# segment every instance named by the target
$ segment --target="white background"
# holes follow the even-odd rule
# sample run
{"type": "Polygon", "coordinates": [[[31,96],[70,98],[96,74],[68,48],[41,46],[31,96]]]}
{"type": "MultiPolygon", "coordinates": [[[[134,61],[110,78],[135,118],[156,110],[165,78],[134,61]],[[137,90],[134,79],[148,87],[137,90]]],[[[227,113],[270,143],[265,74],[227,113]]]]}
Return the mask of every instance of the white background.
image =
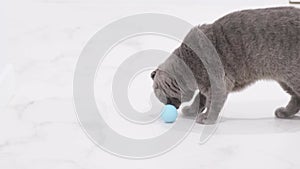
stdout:
{"type": "MultiPolygon", "coordinates": [[[[7,62],[1,58],[10,57],[8,62],[14,65],[16,72],[17,86],[14,97],[6,108],[0,112],[0,168],[7,169],[89,169],[100,168],[104,169],[119,168],[145,169],[156,168],[192,169],[196,168],[209,169],[252,169],[256,168],[285,169],[298,169],[300,165],[299,157],[300,153],[300,122],[299,118],[292,120],[280,120],[274,118],[274,110],[286,104],[289,98],[275,82],[260,82],[240,93],[230,95],[223,111],[223,120],[214,136],[205,145],[199,145],[199,131],[204,127],[197,124],[192,132],[183,143],[165,155],[156,158],[140,161],[123,159],[107,154],[91,142],[81,129],[77,121],[72,99],[72,79],[76,61],[82,49],[89,39],[100,29],[111,22],[128,15],[147,12],[155,12],[177,16],[195,25],[205,23],[211,23],[216,19],[232,11],[251,8],[288,5],[287,0],[229,0],[225,1],[191,0],[98,0],[0,0],[1,5],[5,10],[5,19],[1,20],[2,27],[8,30],[7,35],[7,56],[0,56],[0,63],[7,62]]],[[[170,126],[158,121],[149,128],[140,128],[124,123],[116,123],[115,118],[108,118],[113,128],[126,135],[141,137],[153,136],[170,126]]],[[[121,47],[125,56],[142,48],[144,43],[154,46],[164,42],[144,38],[121,47]]],[[[138,109],[148,109],[142,92],[136,92],[130,89],[129,95],[134,106],[138,109]]],[[[148,74],[140,75],[135,87],[137,90],[139,85],[146,85],[145,95],[151,91],[151,86],[148,74]]],[[[173,49],[176,44],[166,45],[166,49],[173,49]]],[[[107,78],[112,71],[107,67],[106,72],[107,78]]],[[[100,93],[96,93],[99,99],[105,99],[100,93]]],[[[97,77],[96,83],[102,80],[97,77]]],[[[101,89],[100,84],[96,91],[101,89]]]]}
{"type": "MultiPolygon", "coordinates": [[[[6,63],[8,63],[8,61],[6,51],[7,33],[6,26],[1,26],[0,29],[0,33],[1,31],[0,36],[1,34],[0,43],[0,73],[6,63]]],[[[2,23],[7,23],[5,14],[6,14],[5,8],[1,3],[0,10],[0,20],[2,23]]],[[[1,24],[3,25],[5,24],[1,24]]]]}

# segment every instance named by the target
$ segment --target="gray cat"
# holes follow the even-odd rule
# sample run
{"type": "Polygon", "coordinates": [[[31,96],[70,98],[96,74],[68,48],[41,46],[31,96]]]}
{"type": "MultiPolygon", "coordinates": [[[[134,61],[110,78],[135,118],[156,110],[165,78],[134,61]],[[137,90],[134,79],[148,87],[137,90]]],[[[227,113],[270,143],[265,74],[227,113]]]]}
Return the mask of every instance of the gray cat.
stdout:
{"type": "MultiPolygon", "coordinates": [[[[279,108],[274,112],[277,118],[290,118],[300,111],[300,9],[289,7],[279,7],[277,8],[271,8],[239,11],[227,15],[219,19],[212,24],[197,26],[189,33],[187,37],[192,37],[196,30],[203,32],[213,45],[217,52],[223,65],[225,73],[224,80],[226,87],[226,95],[233,91],[239,91],[249,85],[259,80],[268,79],[277,81],[285,91],[291,95],[291,99],[287,106],[279,108]]],[[[154,82],[153,86],[155,94],[162,103],[167,104],[172,104],[178,109],[182,102],[186,101],[191,98],[196,88],[187,80],[179,80],[170,74],[170,71],[177,75],[184,75],[179,60],[181,59],[192,71],[197,82],[197,90],[199,87],[200,92],[193,104],[189,107],[184,109],[182,113],[197,113],[196,110],[202,111],[206,108],[209,108],[212,101],[210,93],[211,88],[208,74],[201,61],[194,51],[189,48],[185,43],[182,43],[165,62],[152,72],[151,76],[154,82]]],[[[197,122],[203,124],[212,124],[216,122],[219,112],[212,112],[208,109],[205,113],[198,114],[197,118],[197,122]]]]}

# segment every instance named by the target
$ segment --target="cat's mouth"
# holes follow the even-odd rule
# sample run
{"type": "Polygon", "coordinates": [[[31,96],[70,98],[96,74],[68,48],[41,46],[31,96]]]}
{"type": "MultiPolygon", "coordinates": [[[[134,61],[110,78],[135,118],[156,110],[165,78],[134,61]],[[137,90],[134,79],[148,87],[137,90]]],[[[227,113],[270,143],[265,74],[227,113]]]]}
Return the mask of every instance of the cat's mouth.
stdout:
{"type": "Polygon", "coordinates": [[[181,101],[179,99],[175,98],[167,98],[167,104],[170,104],[176,107],[177,110],[180,106],[181,104],[181,101]]]}

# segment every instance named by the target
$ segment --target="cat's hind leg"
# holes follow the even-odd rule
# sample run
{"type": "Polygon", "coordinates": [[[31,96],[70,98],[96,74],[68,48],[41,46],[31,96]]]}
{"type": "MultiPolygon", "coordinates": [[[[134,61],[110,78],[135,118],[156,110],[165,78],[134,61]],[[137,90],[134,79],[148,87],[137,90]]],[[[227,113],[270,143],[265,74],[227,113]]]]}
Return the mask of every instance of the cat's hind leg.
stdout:
{"type": "Polygon", "coordinates": [[[285,107],[278,108],[275,112],[276,117],[281,118],[290,118],[294,116],[295,114],[299,112],[300,108],[300,86],[298,85],[294,85],[293,88],[288,86],[287,84],[281,82],[279,83],[284,90],[291,95],[291,98],[287,106],[285,107]]]}

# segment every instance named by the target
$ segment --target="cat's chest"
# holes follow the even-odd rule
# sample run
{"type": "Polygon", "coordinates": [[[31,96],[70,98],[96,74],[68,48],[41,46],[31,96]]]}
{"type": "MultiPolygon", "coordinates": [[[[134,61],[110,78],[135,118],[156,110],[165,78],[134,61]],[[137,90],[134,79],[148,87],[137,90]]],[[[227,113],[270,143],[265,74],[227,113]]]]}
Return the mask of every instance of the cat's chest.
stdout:
{"type": "Polygon", "coordinates": [[[242,81],[235,81],[234,84],[232,91],[239,91],[252,84],[253,83],[255,82],[251,80],[247,81],[249,80],[244,80],[242,81]]]}

